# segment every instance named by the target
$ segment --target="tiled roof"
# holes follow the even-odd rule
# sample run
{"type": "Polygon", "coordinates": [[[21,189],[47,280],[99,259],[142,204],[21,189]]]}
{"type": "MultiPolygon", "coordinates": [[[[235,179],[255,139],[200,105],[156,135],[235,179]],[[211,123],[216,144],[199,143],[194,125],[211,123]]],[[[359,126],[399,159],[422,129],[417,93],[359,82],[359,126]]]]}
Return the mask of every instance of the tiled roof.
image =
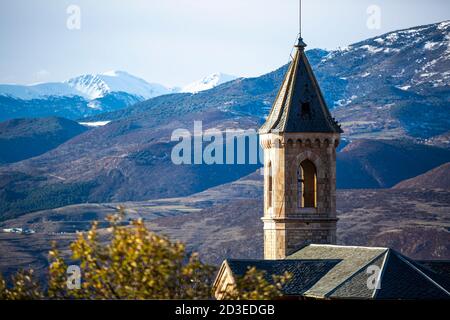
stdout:
{"type": "Polygon", "coordinates": [[[331,116],[324,99],[319,86],[304,51],[304,46],[297,45],[294,58],[289,67],[269,115],[266,121],[260,129],[259,133],[280,132],[312,132],[341,133],[342,131],[337,123],[331,116]]]}
{"type": "Polygon", "coordinates": [[[427,275],[411,261],[394,250],[390,250],[382,272],[380,289],[376,290],[374,299],[450,299],[450,293],[437,282],[433,274],[427,275]]]}
{"type": "Polygon", "coordinates": [[[312,258],[317,259],[320,255],[325,259],[343,259],[335,267],[308,290],[303,294],[307,296],[327,298],[390,299],[417,299],[450,298],[450,293],[446,288],[449,283],[444,275],[440,275],[432,270],[413,261],[394,250],[387,248],[360,247],[325,245],[309,245],[286,258],[291,259],[307,259],[312,258]],[[368,282],[372,273],[368,272],[368,266],[376,266],[380,268],[379,288],[369,289],[368,282]]]}
{"type": "MultiPolygon", "coordinates": [[[[328,297],[333,298],[352,298],[357,297],[361,299],[369,299],[373,298],[376,288],[373,282],[367,277],[373,273],[367,274],[367,268],[362,268],[351,276],[345,281],[340,285],[338,286],[328,294],[328,297]],[[373,286],[369,287],[367,284],[369,281],[373,286]]],[[[374,260],[375,261],[370,262],[370,265],[377,266],[381,271],[385,257],[384,253],[374,260]]]]}
{"type": "Polygon", "coordinates": [[[291,280],[282,289],[284,295],[293,295],[297,296],[301,295],[312,286],[336,265],[340,260],[254,260],[246,260],[230,259],[226,261],[235,276],[243,276],[249,268],[254,267],[257,269],[265,272],[266,281],[272,282],[273,278],[272,275],[282,275],[286,272],[290,273],[292,276],[291,280]]]}
{"type": "Polygon", "coordinates": [[[283,291],[287,295],[298,295],[316,298],[345,299],[450,299],[450,285],[449,262],[421,262],[414,261],[389,248],[328,245],[318,245],[312,244],[306,246],[289,256],[284,260],[227,260],[233,275],[243,275],[249,267],[253,266],[260,270],[266,271],[266,277],[270,281],[272,275],[280,275],[287,271],[292,274],[292,278],[283,291]],[[370,268],[376,266],[379,270],[379,287],[371,279],[374,275],[370,268]]]}
{"type": "Polygon", "coordinates": [[[287,259],[340,259],[342,261],[311,288],[305,293],[309,296],[316,297],[326,297],[338,286],[350,277],[386,252],[388,248],[361,247],[345,246],[323,245],[318,245],[312,244],[303,248],[286,258],[287,259]]]}
{"type": "Polygon", "coordinates": [[[450,260],[426,260],[424,261],[415,261],[414,263],[426,274],[434,278],[438,279],[438,282],[443,285],[446,290],[450,292],[450,260]]]}

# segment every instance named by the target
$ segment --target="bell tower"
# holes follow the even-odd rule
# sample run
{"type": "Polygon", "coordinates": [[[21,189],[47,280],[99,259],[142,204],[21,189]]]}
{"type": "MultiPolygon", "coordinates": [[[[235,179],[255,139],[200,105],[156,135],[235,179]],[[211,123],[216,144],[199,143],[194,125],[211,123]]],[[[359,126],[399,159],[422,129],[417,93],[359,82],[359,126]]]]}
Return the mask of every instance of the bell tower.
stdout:
{"type": "Polygon", "coordinates": [[[259,131],[261,144],[264,150],[264,227],[264,259],[283,259],[307,243],[332,244],[336,243],[336,149],[340,140],[341,128],[331,116],[320,89],[304,51],[306,45],[300,36],[298,43],[295,47],[295,53],[272,107],[271,112],[259,131]]]}

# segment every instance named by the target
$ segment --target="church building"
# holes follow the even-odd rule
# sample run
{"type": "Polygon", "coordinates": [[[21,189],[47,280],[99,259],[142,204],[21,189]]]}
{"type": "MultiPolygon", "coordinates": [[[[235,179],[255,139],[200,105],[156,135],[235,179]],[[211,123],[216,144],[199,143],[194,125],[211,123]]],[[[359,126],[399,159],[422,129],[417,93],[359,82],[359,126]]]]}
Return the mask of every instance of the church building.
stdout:
{"type": "Polygon", "coordinates": [[[272,275],[281,275],[287,271],[292,277],[282,290],[284,297],[303,299],[450,299],[450,263],[434,261],[420,262],[412,260],[389,248],[350,246],[336,245],[336,149],[340,141],[341,128],[331,115],[305,53],[306,45],[300,36],[293,57],[268,117],[259,131],[261,145],[264,151],[264,214],[262,218],[264,226],[264,260],[227,259],[222,264],[213,286],[215,297],[220,300],[226,291],[232,289],[236,282],[236,278],[242,276],[251,267],[264,271],[268,281],[272,281],[272,275]]]}

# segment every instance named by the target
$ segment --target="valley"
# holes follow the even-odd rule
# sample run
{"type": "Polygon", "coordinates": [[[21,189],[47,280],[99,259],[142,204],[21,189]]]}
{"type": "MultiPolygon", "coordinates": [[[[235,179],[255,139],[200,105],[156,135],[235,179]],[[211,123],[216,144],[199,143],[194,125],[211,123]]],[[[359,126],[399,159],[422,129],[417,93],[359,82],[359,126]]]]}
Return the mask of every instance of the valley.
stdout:
{"type": "MultiPolygon", "coordinates": [[[[0,229],[18,227],[33,229],[36,233],[27,235],[0,232],[0,251],[9,253],[0,257],[0,271],[7,275],[19,268],[34,267],[42,278],[47,256],[52,241],[56,241],[58,247],[68,256],[68,245],[76,236],[76,232],[88,230],[93,220],[100,221],[99,228],[106,228],[105,216],[116,213],[118,206],[124,206],[126,214],[125,220],[142,218],[150,230],[162,234],[168,235],[171,239],[186,242],[189,251],[199,252],[202,259],[217,266],[225,257],[242,258],[262,258],[262,177],[258,171],[236,181],[215,187],[187,197],[152,200],[147,201],[92,204],[82,204],[35,212],[1,222],[0,229]]],[[[337,190],[338,228],[338,243],[349,245],[376,246],[389,246],[415,259],[450,259],[450,251],[447,244],[450,240],[450,189],[427,189],[423,188],[407,189],[355,189],[337,190]]],[[[448,180],[449,176],[440,178],[448,180]]]]}

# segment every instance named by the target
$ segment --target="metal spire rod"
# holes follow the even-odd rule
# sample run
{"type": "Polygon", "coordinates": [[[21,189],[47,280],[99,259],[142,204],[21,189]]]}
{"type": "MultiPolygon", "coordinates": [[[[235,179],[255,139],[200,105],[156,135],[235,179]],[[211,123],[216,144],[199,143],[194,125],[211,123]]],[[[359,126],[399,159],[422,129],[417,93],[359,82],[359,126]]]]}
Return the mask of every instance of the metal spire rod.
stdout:
{"type": "Polygon", "coordinates": [[[301,39],[302,23],[302,2],[303,1],[299,0],[299,36],[301,39]]]}
{"type": "Polygon", "coordinates": [[[302,33],[302,0],[299,0],[299,26],[298,43],[297,41],[296,47],[303,48],[307,47],[306,46],[306,45],[303,41],[301,31],[302,33]]]}

